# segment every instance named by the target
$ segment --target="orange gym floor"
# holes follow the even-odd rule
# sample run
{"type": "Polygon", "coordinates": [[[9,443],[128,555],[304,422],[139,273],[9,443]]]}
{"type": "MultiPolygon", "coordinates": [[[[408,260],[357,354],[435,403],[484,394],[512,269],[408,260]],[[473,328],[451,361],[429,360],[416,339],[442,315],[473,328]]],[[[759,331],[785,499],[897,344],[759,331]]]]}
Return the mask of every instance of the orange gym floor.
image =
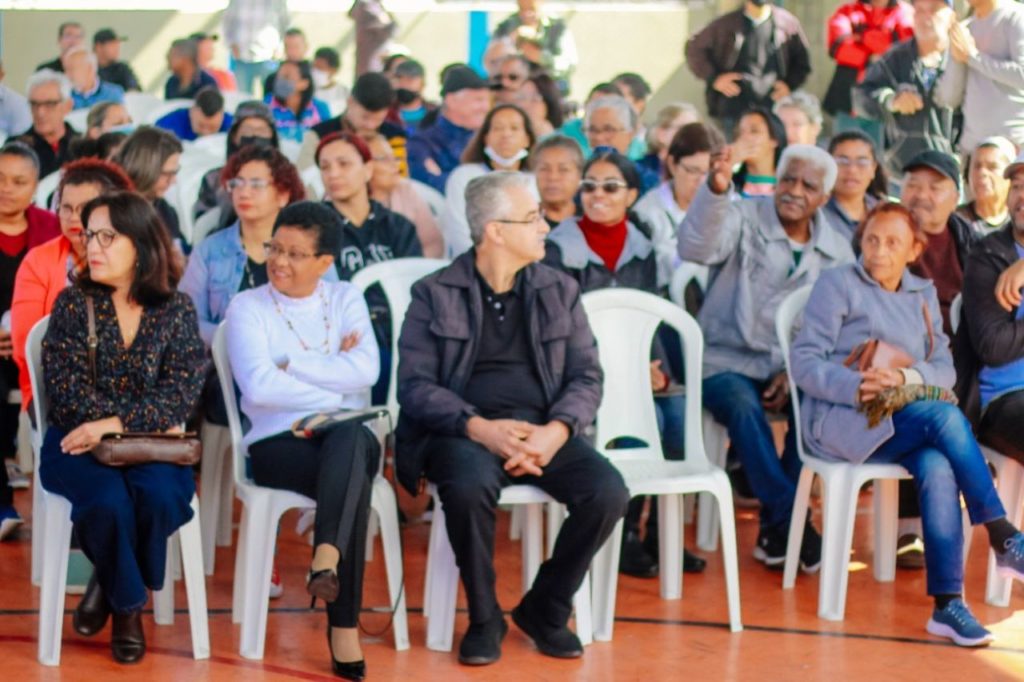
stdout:
{"type": "MultiPolygon", "coordinates": [[[[1010,609],[984,605],[985,532],[976,532],[967,574],[966,595],[979,619],[995,631],[998,642],[984,650],[963,650],[927,634],[924,629],[931,603],[925,596],[924,572],[899,570],[894,583],[875,583],[870,570],[870,492],[862,495],[854,542],[846,619],[843,623],[826,622],[816,617],[818,576],[799,576],[795,590],[781,590],[781,573],[767,571],[750,556],[757,530],[756,512],[737,510],[744,632],[729,633],[720,554],[712,554],[704,575],[685,575],[682,600],[664,601],[658,597],[658,581],[620,577],[614,641],[590,645],[581,661],[560,661],[540,656],[513,625],[505,642],[502,659],[491,667],[470,669],[458,665],[455,655],[426,650],[422,612],[423,579],[429,526],[421,523],[402,528],[411,650],[395,652],[389,632],[380,637],[362,636],[369,680],[759,680],[897,680],[938,682],[1024,679],[1024,613],[1024,587],[1016,585],[1010,609]]],[[[210,660],[192,660],[183,583],[177,585],[177,615],[174,626],[156,626],[148,613],[144,621],[149,647],[145,659],[136,666],[119,666],[109,658],[109,628],[93,639],[80,638],[70,627],[71,611],[79,597],[67,597],[61,667],[48,669],[36,663],[39,591],[30,585],[30,494],[22,490],[14,502],[28,521],[17,538],[0,546],[0,677],[2,681],[144,679],[148,682],[167,680],[331,680],[322,612],[309,612],[304,582],[310,546],[294,532],[296,512],[284,516],[276,558],[286,591],[282,598],[271,602],[265,657],[261,662],[238,656],[239,629],[230,619],[234,548],[217,548],[216,574],[207,581],[212,654],[210,660]]],[[[507,611],[516,604],[520,580],[520,552],[507,536],[508,514],[501,513],[497,554],[500,601],[507,611]]],[[[387,601],[382,558],[378,550],[367,569],[364,608],[384,607],[387,601]]],[[[386,625],[386,616],[367,610],[362,623],[372,633],[386,625]]],[[[461,605],[456,624],[456,643],[467,622],[461,605]]]]}

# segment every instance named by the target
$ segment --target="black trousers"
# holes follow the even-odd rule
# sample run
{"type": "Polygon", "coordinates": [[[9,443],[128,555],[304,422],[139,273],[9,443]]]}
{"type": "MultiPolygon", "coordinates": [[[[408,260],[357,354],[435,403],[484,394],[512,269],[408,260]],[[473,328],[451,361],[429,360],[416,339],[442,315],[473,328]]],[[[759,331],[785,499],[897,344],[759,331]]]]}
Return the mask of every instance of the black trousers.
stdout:
{"type": "Polygon", "coordinates": [[[1006,394],[989,403],[982,417],[979,429],[979,440],[999,452],[1024,464],[1024,390],[1006,394]]]}
{"type": "Polygon", "coordinates": [[[20,406],[16,404],[12,405],[7,403],[7,396],[10,390],[18,387],[18,372],[16,364],[11,359],[2,359],[0,363],[0,507],[13,505],[13,490],[10,486],[6,466],[5,459],[13,459],[16,455],[17,447],[16,443],[20,410],[20,406]]]}
{"type": "Polygon", "coordinates": [[[299,438],[288,432],[273,436],[252,444],[249,449],[253,480],[259,485],[279,489],[290,490],[317,499],[317,508],[314,529],[314,546],[325,543],[337,547],[341,556],[337,569],[341,589],[337,600],[326,606],[330,626],[342,628],[356,627],[361,606],[367,530],[372,483],[378,468],[380,449],[376,438],[359,423],[346,423],[338,426],[322,436],[310,439],[299,438]],[[353,488],[350,484],[354,475],[362,482],[353,488]],[[346,508],[354,513],[346,514],[346,508]]]}
{"type": "Polygon", "coordinates": [[[531,602],[552,626],[565,626],[571,613],[573,596],[579,588],[594,556],[626,511],[629,496],[621,475],[606,459],[580,438],[571,438],[554,457],[541,476],[509,477],[503,469],[504,460],[468,438],[435,436],[430,444],[427,466],[427,478],[436,484],[445,513],[447,529],[467,596],[471,623],[485,622],[501,612],[495,590],[496,578],[494,562],[496,508],[501,489],[512,484],[527,484],[537,486],[568,507],[568,516],[558,535],[551,558],[542,564],[529,593],[531,602]]]}

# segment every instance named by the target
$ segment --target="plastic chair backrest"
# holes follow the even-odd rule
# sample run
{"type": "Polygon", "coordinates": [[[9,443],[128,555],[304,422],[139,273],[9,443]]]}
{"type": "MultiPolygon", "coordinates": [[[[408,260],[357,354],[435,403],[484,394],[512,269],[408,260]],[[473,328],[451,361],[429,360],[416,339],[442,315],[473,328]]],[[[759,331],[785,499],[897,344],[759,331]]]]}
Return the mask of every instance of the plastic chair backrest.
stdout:
{"type": "Polygon", "coordinates": [[[951,303],[949,315],[950,315],[950,325],[953,333],[956,334],[961,323],[963,301],[962,300],[962,294],[958,293],[951,303]]]}
{"type": "Polygon", "coordinates": [[[126,92],[124,104],[133,122],[137,124],[141,124],[147,121],[150,113],[151,112],[164,104],[163,100],[149,93],[135,92],[126,92]]]}
{"type": "Polygon", "coordinates": [[[214,159],[195,159],[187,163],[183,162],[176,182],[177,190],[177,202],[176,207],[182,233],[189,242],[194,245],[195,239],[195,221],[193,217],[193,211],[203,179],[210,170],[217,168],[220,164],[214,159]]]}
{"type": "Polygon", "coordinates": [[[280,139],[279,144],[280,151],[288,160],[294,164],[297,160],[301,151],[302,146],[301,143],[287,139],[280,139]]]}
{"type": "Polygon", "coordinates": [[[67,124],[81,134],[85,133],[87,129],[87,120],[90,108],[80,108],[72,111],[66,115],[64,119],[67,124]]]}
{"type": "Polygon", "coordinates": [[[684,260],[674,271],[669,287],[669,298],[677,305],[685,307],[685,294],[686,288],[690,281],[696,281],[702,291],[706,291],[708,278],[708,270],[706,266],[684,260]]]}
{"type": "Polygon", "coordinates": [[[235,384],[228,355],[226,325],[222,322],[216,329],[211,350],[215,366],[225,403],[231,440],[233,463],[234,478],[236,486],[247,485],[252,485],[246,474],[247,470],[245,461],[247,454],[242,439],[240,411],[236,397],[235,384]]]}
{"type": "Polygon", "coordinates": [[[311,200],[318,201],[324,197],[325,193],[325,189],[319,167],[314,165],[304,169],[301,173],[301,179],[305,187],[311,189],[315,195],[307,198],[311,200]]]}
{"type": "Polygon", "coordinates": [[[797,433],[796,440],[797,450],[801,460],[806,458],[801,430],[801,421],[799,393],[791,371],[790,349],[797,324],[801,317],[810,295],[813,285],[807,285],[794,291],[785,297],[777,309],[775,320],[776,333],[784,359],[790,391],[790,396],[797,433]]]}
{"type": "Polygon", "coordinates": [[[581,299],[596,340],[604,374],[603,399],[598,411],[596,425],[597,449],[613,460],[663,460],[664,455],[661,447],[649,370],[651,344],[660,324],[664,324],[676,331],[682,341],[684,374],[688,379],[684,412],[685,452],[688,464],[701,466],[707,463],[702,431],[701,390],[703,336],[697,322],[683,309],[662,298],[639,290],[611,288],[586,293],[581,299]],[[608,443],[623,436],[643,440],[647,447],[608,449],[608,443]]]}
{"type": "Polygon", "coordinates": [[[359,287],[364,293],[375,283],[380,285],[387,299],[391,313],[392,337],[392,358],[387,402],[387,406],[396,424],[399,407],[397,396],[398,341],[405,315],[411,302],[411,287],[420,279],[448,265],[448,261],[441,259],[415,258],[402,258],[373,264],[357,272],[351,279],[351,283],[359,287]]]}
{"type": "Polygon", "coordinates": [[[142,120],[134,119],[136,125],[155,125],[156,121],[171,112],[179,109],[188,108],[193,105],[193,100],[189,99],[172,99],[165,101],[149,110],[142,120]]]}
{"type": "MultiPolygon", "coordinates": [[[[49,314],[38,321],[29,332],[26,344],[26,353],[30,382],[32,390],[32,403],[39,442],[41,444],[47,430],[48,398],[45,388],[42,361],[42,341],[48,330],[49,314]]],[[[39,457],[38,448],[35,456],[39,457]]],[[[35,471],[38,471],[38,462],[35,471]]]]}
{"type": "MultiPolygon", "coordinates": [[[[201,156],[215,159],[219,164],[223,164],[226,160],[227,133],[213,133],[213,134],[202,136],[193,141],[184,143],[185,150],[182,160],[191,162],[191,157],[201,156]]],[[[197,162],[203,162],[199,159],[196,159],[197,162]]]]}
{"type": "Polygon", "coordinates": [[[435,219],[439,218],[445,209],[445,200],[442,194],[428,185],[419,181],[414,180],[410,180],[411,184],[418,194],[428,205],[435,219]]]}
{"type": "Polygon", "coordinates": [[[47,202],[48,198],[55,192],[60,182],[62,175],[62,170],[57,170],[39,180],[33,201],[40,208],[49,210],[50,207],[47,202]]]}
{"type": "Polygon", "coordinates": [[[221,217],[221,209],[219,206],[211,209],[195,220],[192,232],[192,240],[191,244],[194,250],[219,224],[221,217]]]}
{"type": "Polygon", "coordinates": [[[256,100],[259,99],[250,93],[238,91],[221,92],[224,100],[224,111],[233,116],[239,104],[246,101],[256,100]]]}

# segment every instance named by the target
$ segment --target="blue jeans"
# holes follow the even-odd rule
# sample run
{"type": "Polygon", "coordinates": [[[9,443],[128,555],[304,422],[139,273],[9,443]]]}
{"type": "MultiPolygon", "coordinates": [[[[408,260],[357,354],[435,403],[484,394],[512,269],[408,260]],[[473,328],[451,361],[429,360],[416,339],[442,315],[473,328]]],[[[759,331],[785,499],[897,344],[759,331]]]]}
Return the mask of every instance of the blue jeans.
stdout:
{"type": "Polygon", "coordinates": [[[948,403],[936,401],[917,401],[894,414],[895,434],[869,457],[868,463],[899,463],[911,473],[918,489],[924,538],[928,594],[961,594],[963,583],[963,537],[960,495],[963,494],[972,524],[976,525],[994,521],[1007,515],[993,485],[991,474],[965,416],[958,408],[948,403]]]}
{"type": "Polygon", "coordinates": [[[276,71],[278,63],[274,61],[252,62],[246,62],[232,59],[231,68],[235,75],[239,91],[258,95],[253,83],[257,83],[262,94],[265,79],[276,71]]]}
{"type": "Polygon", "coordinates": [[[718,422],[726,426],[730,440],[743,466],[753,491],[761,503],[760,525],[762,530],[775,529],[786,533],[792,512],[801,465],[796,448],[792,410],[787,406],[789,424],[783,454],[779,457],[761,397],[769,382],[750,378],[737,373],[725,372],[703,379],[703,404],[718,422]]]}

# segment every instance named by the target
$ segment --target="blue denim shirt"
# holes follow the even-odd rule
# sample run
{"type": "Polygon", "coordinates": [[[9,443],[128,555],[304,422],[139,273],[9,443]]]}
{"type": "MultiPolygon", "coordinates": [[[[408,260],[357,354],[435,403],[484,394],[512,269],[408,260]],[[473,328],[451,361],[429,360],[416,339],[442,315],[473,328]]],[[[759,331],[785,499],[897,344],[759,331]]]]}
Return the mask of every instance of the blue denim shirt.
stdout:
{"type": "Polygon", "coordinates": [[[443,194],[450,171],[459,166],[462,153],[475,131],[453,124],[443,114],[438,116],[436,123],[429,128],[420,130],[410,138],[407,146],[410,175],[414,179],[427,184],[443,194]],[[441,175],[434,175],[427,170],[425,164],[428,159],[432,159],[441,170],[441,175]]]}
{"type": "MultiPolygon", "coordinates": [[[[200,334],[207,346],[211,344],[217,326],[223,319],[231,300],[238,292],[241,285],[247,258],[241,241],[240,226],[237,220],[233,225],[214,233],[199,243],[191,255],[178,289],[191,298],[195,307],[200,327],[200,334]]],[[[336,269],[330,266],[322,278],[326,281],[338,281],[336,269]]]]}
{"type": "Polygon", "coordinates": [[[90,108],[95,104],[106,101],[112,101],[120,103],[124,103],[124,89],[118,85],[106,82],[97,78],[97,87],[90,93],[80,93],[72,90],[73,108],[76,109],[90,108]]]}

